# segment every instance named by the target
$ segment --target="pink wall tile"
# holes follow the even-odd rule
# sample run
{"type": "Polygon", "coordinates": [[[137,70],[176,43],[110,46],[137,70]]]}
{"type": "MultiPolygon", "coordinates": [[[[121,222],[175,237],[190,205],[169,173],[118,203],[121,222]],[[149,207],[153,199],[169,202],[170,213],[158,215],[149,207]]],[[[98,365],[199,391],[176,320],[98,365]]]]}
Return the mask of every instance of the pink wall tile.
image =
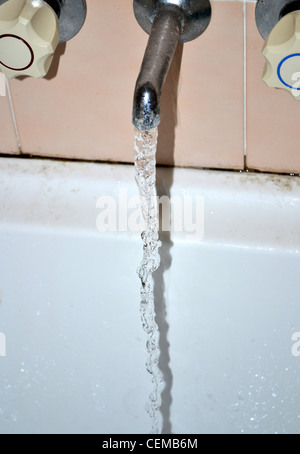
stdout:
{"type": "Polygon", "coordinates": [[[18,154],[19,152],[15,131],[10,107],[8,95],[4,96],[0,96],[0,154],[18,154]]]}
{"type": "MultiPolygon", "coordinates": [[[[88,17],[84,27],[77,37],[59,49],[55,62],[48,78],[40,80],[28,79],[11,81],[14,105],[24,153],[43,156],[110,161],[133,162],[133,128],[131,122],[132,99],[134,87],[147,41],[147,35],[141,30],[134,17],[131,0],[88,0],[88,17]]],[[[158,163],[185,166],[243,169],[243,3],[236,1],[212,1],[213,12],[211,24],[205,33],[196,40],[178,48],[164,91],[162,102],[162,122],[160,128],[158,156],[158,163]]],[[[297,134],[299,104],[287,92],[266,87],[261,78],[265,59],[260,55],[263,43],[256,26],[254,15],[255,3],[247,3],[247,167],[263,171],[300,173],[300,157],[297,134]]],[[[8,100],[0,97],[1,133],[0,153],[19,153],[8,100]]]]}
{"type": "Polygon", "coordinates": [[[265,60],[261,54],[264,42],[257,29],[254,15],[255,5],[250,3],[247,7],[247,166],[252,169],[263,171],[286,173],[300,173],[299,128],[300,103],[294,100],[290,94],[283,90],[267,87],[262,80],[262,76],[265,60]]]}
{"type": "MultiPolygon", "coordinates": [[[[133,91],[148,37],[140,28],[134,17],[131,0],[88,0],[88,16],[84,27],[75,39],[60,48],[61,55],[57,75],[50,80],[38,80],[28,79],[12,81],[13,96],[18,120],[23,151],[35,155],[85,159],[133,162],[133,128],[131,124],[131,115],[133,91]]],[[[243,64],[243,27],[242,4],[238,2],[213,2],[213,18],[208,30],[197,40],[178,49],[164,95],[158,162],[186,166],[233,168],[243,168],[243,64]],[[178,119],[176,117],[176,88],[179,78],[178,119]]]]}
{"type": "Polygon", "coordinates": [[[185,45],[182,60],[178,113],[178,127],[176,133],[175,163],[184,166],[242,169],[244,165],[243,134],[243,8],[242,2],[212,2],[213,11],[211,23],[205,33],[198,39],[185,45]]]}
{"type": "Polygon", "coordinates": [[[132,161],[133,151],[133,127],[131,123],[131,114],[134,85],[147,37],[137,24],[132,13],[132,0],[89,0],[87,20],[83,28],[77,36],[59,49],[61,54],[57,75],[50,80],[44,79],[39,80],[29,79],[12,81],[13,96],[19,125],[23,151],[35,155],[97,160],[132,161]]]}

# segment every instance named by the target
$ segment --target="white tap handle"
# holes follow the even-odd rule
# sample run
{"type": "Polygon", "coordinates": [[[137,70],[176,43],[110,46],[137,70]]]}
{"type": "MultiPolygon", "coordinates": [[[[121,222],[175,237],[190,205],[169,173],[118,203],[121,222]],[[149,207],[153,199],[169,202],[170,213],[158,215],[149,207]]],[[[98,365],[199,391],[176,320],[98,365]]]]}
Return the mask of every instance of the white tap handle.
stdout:
{"type": "Polygon", "coordinates": [[[286,15],[278,22],[269,35],[264,45],[263,52],[266,62],[263,77],[264,82],[270,87],[282,88],[291,93],[295,100],[300,100],[300,11],[296,10],[286,15]]]}
{"type": "Polygon", "coordinates": [[[51,7],[43,0],[9,0],[0,6],[0,71],[9,79],[19,76],[31,76],[37,78],[44,77],[47,73],[53,60],[53,56],[59,41],[59,24],[57,15],[51,7]]]}

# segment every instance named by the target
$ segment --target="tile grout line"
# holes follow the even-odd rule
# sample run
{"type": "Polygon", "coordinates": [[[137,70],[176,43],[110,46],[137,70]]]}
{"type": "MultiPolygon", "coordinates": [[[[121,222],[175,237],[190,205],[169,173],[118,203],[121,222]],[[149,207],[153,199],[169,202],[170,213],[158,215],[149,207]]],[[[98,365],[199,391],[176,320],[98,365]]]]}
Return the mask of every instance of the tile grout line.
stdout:
{"type": "Polygon", "coordinates": [[[22,149],[20,137],[18,128],[16,118],[14,107],[13,105],[11,92],[9,82],[7,78],[6,79],[6,87],[8,95],[11,113],[14,126],[14,127],[17,143],[19,153],[22,153],[22,149]]]}
{"type": "Polygon", "coordinates": [[[244,70],[243,68],[244,74],[244,91],[243,95],[244,99],[244,108],[243,106],[244,114],[244,121],[243,126],[244,132],[243,130],[244,136],[244,159],[246,164],[247,150],[247,20],[246,22],[247,16],[247,3],[245,0],[243,3],[243,11],[244,33],[244,51],[243,49],[244,54],[243,58],[244,62],[243,61],[244,70]]]}

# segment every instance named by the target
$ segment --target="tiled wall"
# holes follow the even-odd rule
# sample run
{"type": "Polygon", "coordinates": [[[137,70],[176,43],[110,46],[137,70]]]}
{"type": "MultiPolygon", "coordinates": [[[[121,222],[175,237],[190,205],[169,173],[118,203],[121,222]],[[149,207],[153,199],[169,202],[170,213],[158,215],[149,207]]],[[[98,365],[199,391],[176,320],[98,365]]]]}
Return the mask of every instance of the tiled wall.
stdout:
{"type": "MultiPolygon", "coordinates": [[[[231,169],[243,169],[245,164],[252,169],[275,172],[300,173],[300,152],[298,144],[298,120],[300,113],[300,105],[287,92],[267,88],[261,80],[264,62],[261,52],[263,41],[256,27],[254,16],[255,2],[214,0],[212,4],[213,11],[211,24],[205,33],[195,41],[179,46],[167,81],[162,102],[162,120],[159,139],[158,162],[172,165],[231,169]]],[[[133,0],[87,0],[88,14],[84,29],[72,40],[59,48],[48,78],[39,80],[28,79],[9,81],[14,114],[13,118],[9,96],[0,98],[1,133],[0,154],[26,154],[91,160],[133,162],[133,128],[131,124],[131,112],[134,87],[147,41],[147,37],[135,20],[132,8],[133,0]]]]}

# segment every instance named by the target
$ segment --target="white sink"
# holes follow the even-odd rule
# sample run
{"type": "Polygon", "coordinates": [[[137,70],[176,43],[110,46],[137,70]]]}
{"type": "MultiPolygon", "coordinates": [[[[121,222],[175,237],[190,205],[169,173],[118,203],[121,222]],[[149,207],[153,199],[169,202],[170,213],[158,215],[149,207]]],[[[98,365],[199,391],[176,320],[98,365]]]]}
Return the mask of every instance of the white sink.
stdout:
{"type": "MultiPolygon", "coordinates": [[[[35,433],[148,434],[151,426],[144,407],[151,389],[151,381],[145,369],[146,354],[145,347],[146,336],[141,327],[139,308],[139,282],[136,271],[143,252],[138,232],[99,232],[96,227],[100,197],[113,197],[117,204],[121,195],[137,196],[133,166],[111,165],[2,158],[0,162],[0,328],[2,347],[0,361],[0,434],[35,433]]],[[[167,384],[163,394],[162,421],[164,432],[176,434],[221,433],[247,434],[300,433],[300,338],[300,228],[300,178],[258,174],[177,169],[158,169],[159,194],[168,194],[170,184],[172,196],[203,198],[205,216],[198,219],[199,235],[193,237],[185,232],[173,232],[163,235],[162,266],[156,276],[156,287],[158,322],[161,332],[161,364],[167,384]]]]}

